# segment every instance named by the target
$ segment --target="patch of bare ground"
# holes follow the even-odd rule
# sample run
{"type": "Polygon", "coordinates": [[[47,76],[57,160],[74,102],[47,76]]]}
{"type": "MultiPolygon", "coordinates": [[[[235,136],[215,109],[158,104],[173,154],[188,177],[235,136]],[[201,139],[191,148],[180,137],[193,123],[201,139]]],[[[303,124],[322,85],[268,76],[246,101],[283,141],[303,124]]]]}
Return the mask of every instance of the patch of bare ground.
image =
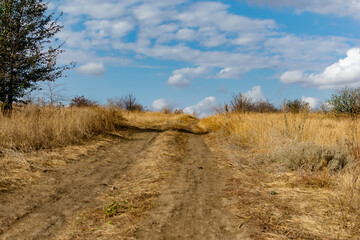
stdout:
{"type": "Polygon", "coordinates": [[[210,151],[204,142],[202,136],[191,134],[181,134],[183,140],[176,146],[178,155],[168,159],[172,161],[171,165],[172,173],[169,177],[168,181],[164,182],[155,206],[149,213],[147,219],[138,225],[137,230],[134,235],[136,239],[243,239],[243,235],[240,236],[237,229],[238,221],[235,216],[230,213],[223,204],[223,184],[231,172],[218,166],[210,151]]]}
{"type": "Polygon", "coordinates": [[[96,198],[113,187],[115,180],[120,178],[127,170],[146,154],[147,150],[158,137],[158,132],[145,132],[128,131],[120,132],[115,136],[104,135],[85,145],[66,147],[57,151],[45,152],[23,155],[19,161],[26,162],[25,167],[33,168],[27,173],[32,179],[32,183],[11,191],[4,191],[0,193],[0,239],[58,239],[65,227],[74,224],[74,216],[81,210],[95,208],[103,203],[96,198]]]}
{"type": "Polygon", "coordinates": [[[212,156],[210,151],[204,143],[202,136],[176,131],[168,131],[160,134],[152,144],[147,149],[143,156],[139,159],[120,176],[115,180],[113,189],[108,189],[96,198],[97,207],[84,209],[78,213],[73,223],[63,230],[57,239],[205,239],[244,239],[238,235],[237,225],[238,219],[225,208],[222,200],[224,183],[230,173],[226,170],[219,167],[212,156]],[[105,207],[113,203],[118,203],[121,210],[112,216],[105,214],[105,207]]]}
{"type": "Polygon", "coordinates": [[[177,146],[181,145],[184,140],[183,133],[175,131],[167,131],[159,134],[152,144],[147,147],[142,156],[119,176],[114,180],[112,188],[108,188],[96,198],[98,204],[92,208],[88,208],[78,212],[72,224],[67,227],[58,238],[61,239],[131,239],[134,235],[138,228],[138,224],[146,218],[149,211],[156,207],[158,198],[162,187],[174,172],[172,165],[181,156],[182,152],[176,152],[177,146]],[[122,210],[111,216],[105,212],[105,208],[112,203],[118,203],[122,210]]]}
{"type": "Polygon", "coordinates": [[[342,191],[338,191],[334,183],[335,176],[326,171],[310,173],[306,172],[292,172],[279,170],[277,163],[270,164],[266,157],[258,156],[233,144],[210,135],[205,137],[207,144],[212,146],[211,150],[224,167],[233,168],[236,172],[233,178],[226,180],[226,186],[224,190],[228,206],[233,214],[237,216],[240,222],[239,229],[250,239],[327,239],[360,239],[359,225],[360,221],[357,212],[352,212],[344,201],[344,196],[340,196],[342,191]]]}

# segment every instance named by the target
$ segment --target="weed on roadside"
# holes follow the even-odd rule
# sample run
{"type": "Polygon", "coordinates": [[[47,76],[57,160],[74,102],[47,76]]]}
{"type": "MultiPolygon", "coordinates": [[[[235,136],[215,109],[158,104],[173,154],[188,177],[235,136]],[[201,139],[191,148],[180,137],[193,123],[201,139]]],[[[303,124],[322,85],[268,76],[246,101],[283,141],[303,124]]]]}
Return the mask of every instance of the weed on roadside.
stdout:
{"type": "Polygon", "coordinates": [[[123,213],[132,208],[132,205],[129,205],[125,200],[119,203],[118,202],[114,200],[112,203],[105,207],[105,211],[107,216],[110,217],[112,217],[120,214],[123,213]]]}

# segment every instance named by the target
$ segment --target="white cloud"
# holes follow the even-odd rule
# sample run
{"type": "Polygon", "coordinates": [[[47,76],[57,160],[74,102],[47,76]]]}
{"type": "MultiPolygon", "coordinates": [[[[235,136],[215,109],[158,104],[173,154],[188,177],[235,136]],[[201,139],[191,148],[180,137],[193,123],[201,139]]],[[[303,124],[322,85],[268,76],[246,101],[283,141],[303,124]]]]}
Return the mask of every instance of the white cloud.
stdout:
{"type": "Polygon", "coordinates": [[[261,86],[256,86],[252,87],[252,89],[245,93],[243,94],[247,97],[251,98],[253,102],[254,101],[265,101],[266,99],[263,94],[262,91],[261,86]]]}
{"type": "Polygon", "coordinates": [[[208,73],[209,69],[208,68],[203,66],[198,66],[200,67],[192,68],[185,68],[174,70],[171,76],[169,77],[168,82],[169,85],[173,85],[179,87],[185,87],[189,86],[190,82],[189,80],[197,77],[201,77],[208,73]]]}
{"type": "Polygon", "coordinates": [[[209,97],[207,97],[200,102],[195,105],[187,107],[183,110],[185,114],[186,113],[191,114],[195,112],[196,113],[198,114],[200,118],[206,117],[214,113],[214,109],[217,105],[217,101],[215,97],[211,96],[209,97]]]}
{"type": "Polygon", "coordinates": [[[222,69],[221,69],[219,73],[218,71],[217,77],[220,78],[230,78],[234,77],[238,75],[238,72],[231,67],[226,67],[222,69]]]}
{"type": "Polygon", "coordinates": [[[151,106],[152,110],[157,111],[161,111],[163,108],[167,106],[172,107],[174,106],[174,103],[168,100],[164,99],[156,99],[158,100],[154,100],[151,106]]]}
{"type": "Polygon", "coordinates": [[[300,13],[304,11],[314,12],[320,14],[334,14],[340,16],[350,16],[355,18],[360,19],[359,10],[360,12],[360,1],[358,0],[299,0],[295,0],[297,1],[291,0],[248,0],[249,3],[264,5],[275,7],[283,7],[281,6],[295,7],[297,12],[300,13]]]}
{"type": "Polygon", "coordinates": [[[310,108],[313,109],[317,109],[320,105],[320,100],[316,98],[310,97],[308,97],[302,96],[302,101],[308,103],[310,108]]]}
{"type": "MultiPolygon", "coordinates": [[[[91,56],[101,51],[102,56],[108,54],[112,59],[127,56],[136,62],[147,57],[163,60],[169,60],[185,62],[191,66],[200,66],[213,70],[219,70],[214,75],[212,71],[194,76],[180,70],[175,70],[168,80],[168,84],[183,87],[188,86],[193,78],[200,77],[216,77],[224,79],[239,79],[245,73],[251,70],[273,68],[283,71],[290,69],[317,71],[336,59],[349,48],[349,39],[329,36],[323,37],[297,36],[280,32],[281,27],[272,19],[258,19],[234,14],[229,11],[230,6],[217,1],[199,2],[194,2],[183,0],[154,0],[150,2],[142,0],[125,0],[121,1],[107,0],[64,0],[60,8],[71,21],[70,27],[61,36],[61,40],[68,39],[66,47],[72,49],[92,50],[91,56]],[[81,24],[83,28],[80,32],[70,32],[72,24],[77,24],[77,29],[81,24]]],[[[101,61],[107,64],[107,61],[98,56],[93,62],[101,61]]]]}
{"type": "Polygon", "coordinates": [[[106,68],[105,68],[103,63],[88,63],[86,64],[81,66],[77,69],[78,71],[79,72],[84,75],[95,76],[101,76],[105,74],[106,72],[106,68]]]}
{"type": "Polygon", "coordinates": [[[117,38],[125,36],[128,33],[134,28],[133,24],[127,21],[120,21],[98,20],[92,20],[90,21],[86,21],[84,24],[86,27],[89,35],[96,38],[105,38],[110,36],[113,38],[117,38]]]}
{"type": "Polygon", "coordinates": [[[304,79],[304,76],[302,72],[300,71],[288,71],[284,73],[280,76],[280,81],[287,84],[295,83],[300,82],[304,79]]]}
{"type": "Polygon", "coordinates": [[[301,83],[305,86],[315,86],[324,89],[340,87],[349,86],[360,86],[360,48],[353,48],[348,50],[345,58],[341,59],[337,62],[325,68],[324,72],[317,74],[305,74],[300,71],[291,71],[283,73],[280,78],[280,81],[284,83],[301,83]]]}
{"type": "Polygon", "coordinates": [[[116,3],[108,0],[68,0],[61,5],[59,9],[65,13],[69,14],[72,16],[87,15],[96,19],[100,19],[103,18],[107,19],[122,16],[126,13],[126,8],[140,1],[132,0],[123,0],[116,3]]]}

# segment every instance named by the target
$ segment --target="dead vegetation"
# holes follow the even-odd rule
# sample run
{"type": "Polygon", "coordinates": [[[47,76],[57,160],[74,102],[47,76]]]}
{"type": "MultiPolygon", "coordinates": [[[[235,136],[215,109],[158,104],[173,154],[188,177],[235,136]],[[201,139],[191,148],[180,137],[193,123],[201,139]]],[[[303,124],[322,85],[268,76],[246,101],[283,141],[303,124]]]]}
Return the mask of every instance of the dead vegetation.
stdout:
{"type": "MultiPolygon", "coordinates": [[[[26,154],[44,150],[45,151],[56,148],[61,148],[68,145],[85,144],[91,139],[100,134],[108,134],[117,136],[117,130],[124,129],[130,129],[142,131],[159,131],[172,130],[194,132],[199,132],[203,131],[201,128],[195,127],[198,120],[190,115],[148,112],[128,111],[122,108],[110,104],[107,106],[95,106],[65,107],[30,105],[19,107],[15,107],[10,117],[0,114],[0,190],[7,190],[12,189],[30,182],[37,177],[36,172],[38,168],[33,165],[26,154]]],[[[51,161],[47,161],[45,164],[56,167],[61,162],[51,161]]]]}
{"type": "Polygon", "coordinates": [[[144,155],[138,160],[142,163],[129,168],[129,172],[114,181],[116,187],[102,194],[98,199],[102,204],[80,211],[64,238],[71,237],[80,239],[85,237],[100,236],[104,239],[120,234],[122,236],[133,236],[138,230],[135,226],[145,219],[145,214],[154,208],[162,186],[180,165],[175,160],[186,155],[182,147],[186,141],[181,132],[194,133],[212,132],[204,137],[218,167],[232,173],[224,177],[225,188],[223,190],[225,206],[237,216],[240,222],[239,228],[249,239],[355,239],[360,237],[360,186],[358,161],[359,157],[359,123],[356,119],[308,112],[258,113],[226,113],[199,120],[190,115],[167,112],[157,113],[149,112],[127,111],[112,105],[105,107],[41,107],[34,105],[19,109],[15,108],[11,117],[0,116],[0,149],[1,153],[0,170],[0,191],[5,191],[25,185],[36,180],[45,171],[64,168],[69,160],[62,158],[81,160],[81,149],[85,149],[81,144],[86,143],[86,148],[91,150],[91,143],[98,148],[97,144],[87,140],[99,134],[126,140],[126,136],[119,135],[119,131],[148,132],[161,133],[149,149],[143,148],[144,155]],[[71,157],[72,148],[76,148],[77,156],[71,157]]]}
{"type": "Polygon", "coordinates": [[[234,211],[244,218],[244,225],[257,229],[259,233],[254,233],[253,238],[286,239],[356,239],[360,237],[359,213],[360,209],[360,186],[358,161],[359,141],[360,136],[358,131],[359,121],[352,118],[334,116],[327,114],[317,114],[305,112],[298,113],[269,113],[265,114],[251,113],[237,113],[219,114],[200,121],[199,125],[208,130],[216,132],[216,138],[224,139],[227,144],[223,144],[216,150],[226,155],[231,160],[230,164],[241,171],[236,178],[228,181],[228,198],[238,198],[238,202],[233,205],[234,211]],[[244,204],[250,207],[244,209],[244,204]]]}

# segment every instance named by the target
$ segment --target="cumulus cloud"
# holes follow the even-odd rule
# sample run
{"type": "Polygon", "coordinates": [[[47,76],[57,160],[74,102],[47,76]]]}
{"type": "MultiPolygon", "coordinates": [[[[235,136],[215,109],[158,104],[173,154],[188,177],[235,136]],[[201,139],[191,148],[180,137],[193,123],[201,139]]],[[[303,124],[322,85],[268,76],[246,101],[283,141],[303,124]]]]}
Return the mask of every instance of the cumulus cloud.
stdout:
{"type": "Polygon", "coordinates": [[[77,69],[79,73],[84,74],[82,75],[95,76],[101,76],[105,74],[106,72],[106,68],[105,68],[103,63],[88,63],[86,64],[81,66],[77,69]]]}
{"type": "Polygon", "coordinates": [[[173,85],[179,87],[186,87],[190,85],[190,79],[203,76],[209,72],[209,68],[202,66],[198,66],[200,67],[192,68],[185,68],[174,70],[171,76],[169,77],[168,82],[169,85],[173,85]]]}
{"type": "Polygon", "coordinates": [[[262,91],[262,90],[261,86],[257,86],[259,85],[252,87],[252,89],[245,93],[244,94],[245,96],[250,98],[254,101],[265,101],[266,99],[263,94],[262,91]]]}
{"type": "Polygon", "coordinates": [[[162,98],[160,99],[154,100],[152,104],[151,105],[152,110],[156,111],[160,111],[165,107],[170,106],[168,107],[173,107],[174,105],[174,103],[168,100],[162,98]]]}
{"type": "MultiPolygon", "coordinates": [[[[291,69],[314,71],[318,71],[324,67],[326,63],[333,62],[349,48],[349,44],[352,40],[345,38],[328,36],[324,37],[304,36],[298,36],[281,32],[281,27],[272,19],[262,19],[252,18],[233,13],[229,10],[230,6],[219,1],[196,2],[184,0],[153,0],[150,5],[148,1],[140,0],[125,0],[121,1],[105,0],[65,0],[60,3],[59,9],[63,11],[69,22],[67,32],[58,34],[61,40],[67,40],[66,47],[74,50],[83,49],[83,54],[91,49],[92,55],[99,54],[94,63],[100,60],[106,64],[108,60],[98,57],[106,55],[120,58],[126,56],[136,64],[141,57],[184,62],[192,66],[201,66],[208,69],[217,70],[217,73],[210,72],[193,76],[185,70],[175,70],[168,80],[168,84],[183,87],[188,86],[193,78],[200,77],[215,77],[225,79],[240,79],[244,73],[256,69],[274,68],[278,70],[291,69]],[[77,33],[70,29],[81,29],[77,33]]],[[[87,60],[79,63],[84,64],[87,60]]]]}
{"type": "Polygon", "coordinates": [[[348,50],[345,58],[341,59],[337,62],[325,68],[324,72],[317,74],[307,74],[300,71],[289,71],[282,74],[280,78],[280,81],[287,84],[292,83],[300,83],[304,86],[315,86],[322,89],[326,89],[339,87],[350,86],[360,86],[360,48],[353,48],[348,50]]]}
{"type": "Polygon", "coordinates": [[[300,13],[304,11],[312,12],[320,14],[334,14],[340,16],[350,16],[355,18],[360,19],[359,13],[360,9],[360,1],[358,0],[347,1],[339,0],[295,0],[297,1],[291,0],[248,0],[247,2],[252,4],[265,5],[273,7],[284,7],[282,6],[291,7],[295,7],[297,12],[300,13]]]}
{"type": "Polygon", "coordinates": [[[96,38],[105,38],[110,36],[113,38],[117,38],[125,36],[128,33],[132,30],[133,30],[134,26],[130,22],[126,21],[122,21],[116,20],[118,21],[100,20],[89,20],[91,21],[86,21],[84,24],[86,27],[89,35],[96,38]]]}
{"type": "Polygon", "coordinates": [[[320,105],[320,100],[316,98],[310,97],[308,97],[302,96],[302,101],[308,103],[310,108],[313,109],[317,109],[320,105]]]}
{"type": "Polygon", "coordinates": [[[211,96],[209,97],[207,97],[200,102],[192,106],[187,107],[183,110],[185,114],[186,113],[191,114],[195,112],[196,113],[198,114],[200,118],[209,116],[210,115],[214,113],[214,109],[217,105],[217,101],[215,97],[211,96]]]}
{"type": "Polygon", "coordinates": [[[302,71],[288,71],[284,73],[280,76],[280,81],[287,84],[295,83],[303,81],[304,77],[304,75],[302,71]]]}

